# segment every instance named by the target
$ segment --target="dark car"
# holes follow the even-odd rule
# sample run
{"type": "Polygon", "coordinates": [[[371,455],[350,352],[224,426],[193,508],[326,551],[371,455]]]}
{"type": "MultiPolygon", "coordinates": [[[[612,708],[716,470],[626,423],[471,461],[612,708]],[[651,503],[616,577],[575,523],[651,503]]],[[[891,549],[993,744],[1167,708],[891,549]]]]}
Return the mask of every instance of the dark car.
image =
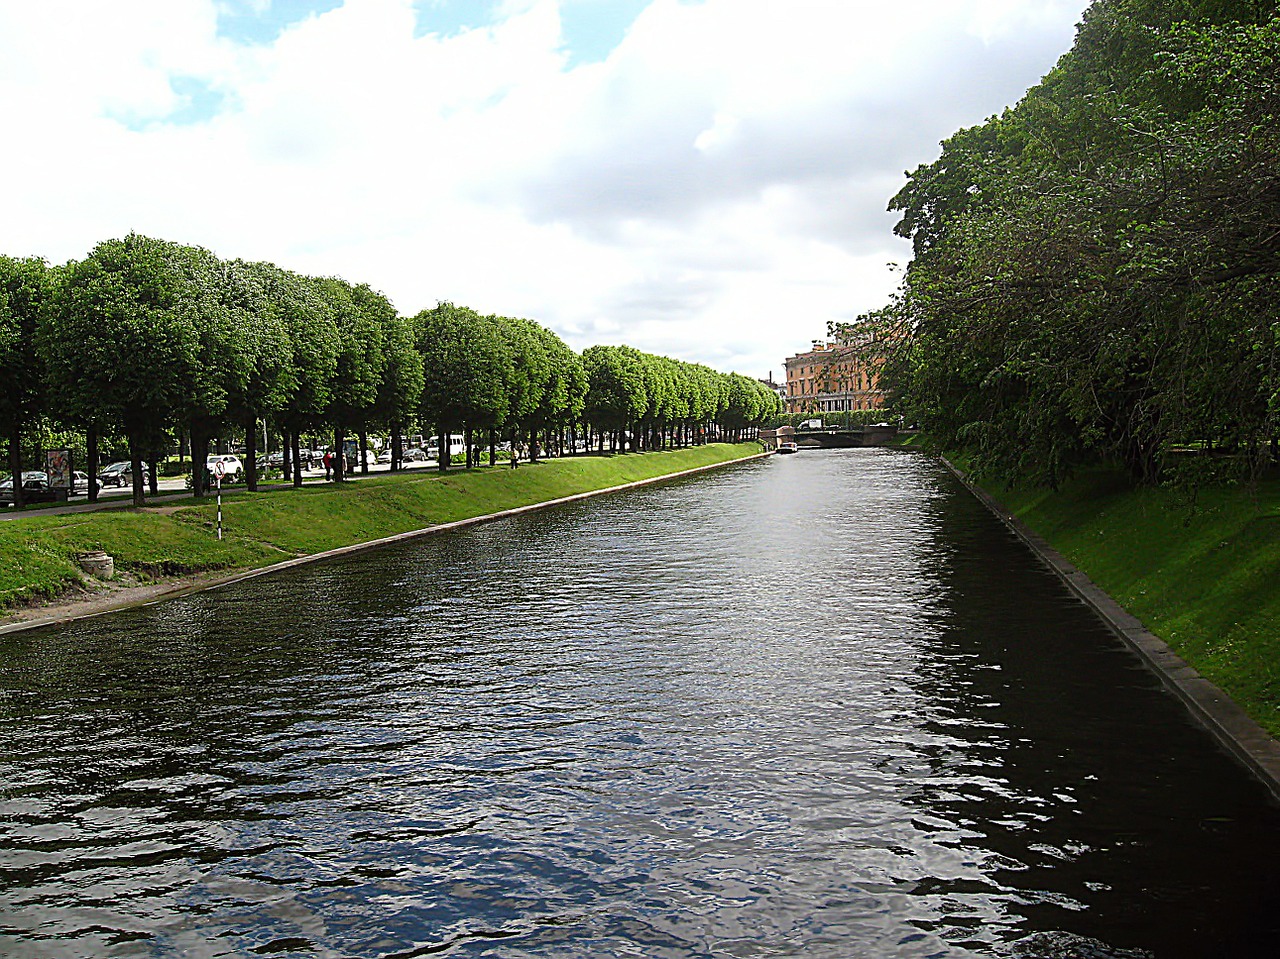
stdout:
{"type": "MultiPolygon", "coordinates": [[[[105,487],[110,486],[127,487],[132,485],[132,467],[129,461],[121,461],[110,464],[99,473],[99,485],[105,487]]],[[[147,466],[144,462],[141,472],[144,484],[148,481],[150,474],[147,466]]]]}
{"type": "Polygon", "coordinates": [[[115,486],[124,487],[132,484],[132,464],[127,461],[119,461],[111,464],[101,470],[98,478],[101,485],[105,487],[115,486]]]}
{"type": "MultiPolygon", "coordinates": [[[[24,503],[51,502],[57,499],[57,493],[51,486],[45,473],[37,471],[25,471],[22,475],[22,494],[24,503]]],[[[13,482],[11,477],[0,482],[0,506],[11,506],[13,502],[13,482]]]]}

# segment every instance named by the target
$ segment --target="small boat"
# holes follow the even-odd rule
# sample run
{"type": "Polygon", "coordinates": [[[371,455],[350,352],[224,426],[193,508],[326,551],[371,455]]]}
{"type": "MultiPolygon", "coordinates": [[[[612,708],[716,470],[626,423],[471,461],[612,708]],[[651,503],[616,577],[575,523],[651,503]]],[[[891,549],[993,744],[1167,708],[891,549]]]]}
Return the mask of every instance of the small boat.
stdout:
{"type": "Polygon", "coordinates": [[[778,444],[777,451],[780,454],[790,454],[798,452],[798,446],[796,442],[792,441],[785,441],[778,444]]]}

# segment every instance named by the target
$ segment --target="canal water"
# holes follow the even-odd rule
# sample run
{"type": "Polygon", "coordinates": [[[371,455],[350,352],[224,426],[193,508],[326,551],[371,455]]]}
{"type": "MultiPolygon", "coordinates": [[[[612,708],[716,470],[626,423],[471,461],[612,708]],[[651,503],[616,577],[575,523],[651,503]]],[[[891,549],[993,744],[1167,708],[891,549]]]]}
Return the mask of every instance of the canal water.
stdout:
{"type": "Polygon", "coordinates": [[[1265,956],[1280,950],[1280,812],[1089,613],[1008,532],[930,458],[885,450],[804,452],[348,557],[125,613],[0,638],[0,956],[644,957],[1265,956]]]}

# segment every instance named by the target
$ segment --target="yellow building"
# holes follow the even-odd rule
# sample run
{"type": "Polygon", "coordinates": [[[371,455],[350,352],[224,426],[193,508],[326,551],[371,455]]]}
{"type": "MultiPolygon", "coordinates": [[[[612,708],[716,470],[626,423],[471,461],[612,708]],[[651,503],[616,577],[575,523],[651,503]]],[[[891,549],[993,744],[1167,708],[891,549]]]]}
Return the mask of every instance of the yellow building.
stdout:
{"type": "Polygon", "coordinates": [[[787,392],[786,407],[788,413],[833,412],[879,408],[884,405],[885,395],[880,389],[879,378],[885,359],[884,350],[872,334],[868,334],[830,343],[815,340],[810,350],[785,359],[787,392]]]}

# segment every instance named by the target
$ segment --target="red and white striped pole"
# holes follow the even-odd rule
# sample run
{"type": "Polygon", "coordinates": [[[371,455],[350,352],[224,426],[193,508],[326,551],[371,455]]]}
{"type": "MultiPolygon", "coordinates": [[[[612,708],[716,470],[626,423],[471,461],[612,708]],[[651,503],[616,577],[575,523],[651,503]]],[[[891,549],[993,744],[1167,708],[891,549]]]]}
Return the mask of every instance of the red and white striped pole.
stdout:
{"type": "Polygon", "coordinates": [[[217,536],[219,541],[223,540],[222,521],[221,482],[225,472],[225,464],[220,458],[215,464],[214,470],[215,476],[217,495],[217,536]]]}

